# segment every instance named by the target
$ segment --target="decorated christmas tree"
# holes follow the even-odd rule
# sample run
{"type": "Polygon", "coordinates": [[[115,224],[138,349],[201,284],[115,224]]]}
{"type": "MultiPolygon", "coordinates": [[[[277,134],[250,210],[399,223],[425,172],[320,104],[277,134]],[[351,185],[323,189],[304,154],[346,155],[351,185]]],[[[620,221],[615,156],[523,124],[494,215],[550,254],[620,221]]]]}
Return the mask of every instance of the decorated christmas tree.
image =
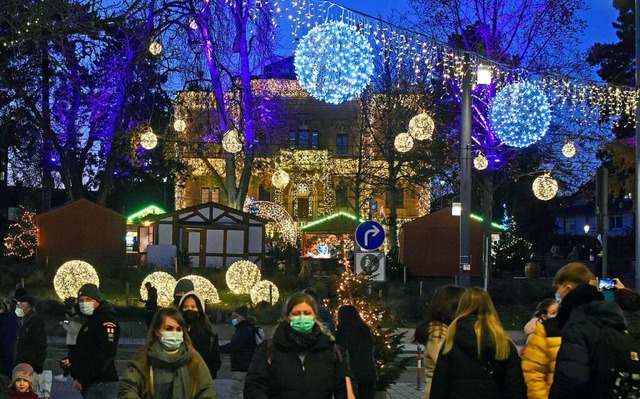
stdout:
{"type": "Polygon", "coordinates": [[[35,221],[35,213],[22,205],[19,209],[17,221],[8,227],[8,232],[4,242],[7,256],[13,256],[25,259],[32,257],[35,253],[37,245],[37,231],[35,221]]]}
{"type": "Polygon", "coordinates": [[[492,249],[494,253],[493,258],[493,270],[498,273],[503,270],[521,270],[527,262],[531,259],[532,253],[532,244],[515,234],[516,228],[516,224],[514,218],[509,215],[505,205],[502,223],[508,230],[501,236],[500,240],[492,245],[492,249]]]}
{"type": "Polygon", "coordinates": [[[405,333],[397,333],[395,328],[382,328],[381,325],[385,318],[385,312],[379,308],[380,301],[369,294],[371,283],[370,276],[364,273],[357,275],[352,272],[348,259],[344,258],[341,262],[343,266],[343,272],[336,280],[336,298],[327,304],[336,314],[341,305],[353,305],[358,309],[362,318],[371,328],[374,336],[375,356],[378,378],[376,385],[376,391],[385,391],[396,382],[412,360],[412,357],[400,357],[404,347],[401,341],[405,333]]]}

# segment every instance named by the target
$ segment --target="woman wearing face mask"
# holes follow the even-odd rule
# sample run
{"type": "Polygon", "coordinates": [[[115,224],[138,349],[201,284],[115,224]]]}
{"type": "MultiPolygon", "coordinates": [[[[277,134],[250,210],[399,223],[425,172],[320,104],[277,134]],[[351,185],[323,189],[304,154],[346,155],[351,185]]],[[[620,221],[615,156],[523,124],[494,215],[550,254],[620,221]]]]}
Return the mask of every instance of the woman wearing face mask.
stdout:
{"type": "Polygon", "coordinates": [[[188,334],[191,339],[193,346],[205,361],[211,373],[212,378],[215,379],[217,371],[221,368],[221,361],[218,346],[218,335],[213,331],[213,327],[209,318],[204,309],[204,303],[194,290],[184,294],[179,304],[179,308],[185,320],[188,334]]]}
{"type": "Polygon", "coordinates": [[[324,331],[317,319],[316,304],[313,298],[305,294],[297,293],[290,297],[284,309],[284,319],[275,327],[272,338],[264,342],[259,346],[248,371],[244,388],[244,399],[263,398],[297,398],[314,399],[347,398],[347,390],[345,377],[349,376],[347,365],[334,349],[334,338],[324,331]]]}
{"type": "Polygon", "coordinates": [[[207,399],[216,397],[212,378],[203,359],[193,347],[189,335],[185,334],[186,324],[179,310],[173,307],[160,309],[155,315],[151,324],[144,347],[133,357],[119,383],[118,394],[118,399],[139,399],[143,398],[166,399],[207,399]]]}

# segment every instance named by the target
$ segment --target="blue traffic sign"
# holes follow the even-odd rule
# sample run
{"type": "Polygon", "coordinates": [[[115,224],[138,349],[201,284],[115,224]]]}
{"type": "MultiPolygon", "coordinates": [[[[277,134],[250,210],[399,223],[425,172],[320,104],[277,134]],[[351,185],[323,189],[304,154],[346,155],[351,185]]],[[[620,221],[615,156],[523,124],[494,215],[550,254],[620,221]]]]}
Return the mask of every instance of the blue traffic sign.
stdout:
{"type": "Polygon", "coordinates": [[[363,250],[376,250],[381,246],[385,239],[385,232],[381,224],[371,220],[362,222],[356,229],[355,238],[357,243],[363,250]]]}

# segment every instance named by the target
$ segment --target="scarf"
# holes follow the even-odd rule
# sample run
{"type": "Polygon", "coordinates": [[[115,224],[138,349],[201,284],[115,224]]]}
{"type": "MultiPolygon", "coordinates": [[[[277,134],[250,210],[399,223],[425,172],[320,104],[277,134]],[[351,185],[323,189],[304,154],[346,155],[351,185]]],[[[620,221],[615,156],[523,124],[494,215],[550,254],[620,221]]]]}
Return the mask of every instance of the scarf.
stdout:
{"type": "Polygon", "coordinates": [[[296,348],[298,352],[308,352],[315,345],[322,334],[322,332],[318,326],[314,325],[312,329],[309,333],[301,333],[296,331],[292,329],[289,323],[284,323],[284,331],[286,340],[292,344],[296,348]]]}
{"type": "Polygon", "coordinates": [[[162,347],[160,343],[156,341],[150,348],[148,354],[149,362],[151,369],[151,379],[153,382],[153,397],[157,399],[186,398],[191,398],[191,378],[188,367],[191,357],[191,353],[187,351],[183,343],[176,352],[166,352],[162,347]]]}

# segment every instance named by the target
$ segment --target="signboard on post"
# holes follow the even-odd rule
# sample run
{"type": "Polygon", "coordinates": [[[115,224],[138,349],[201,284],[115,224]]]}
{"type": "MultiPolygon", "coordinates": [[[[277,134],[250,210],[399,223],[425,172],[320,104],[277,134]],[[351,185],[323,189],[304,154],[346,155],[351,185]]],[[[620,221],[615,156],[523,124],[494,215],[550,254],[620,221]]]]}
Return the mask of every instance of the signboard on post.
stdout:
{"type": "Polygon", "coordinates": [[[355,270],[356,274],[365,273],[371,276],[372,281],[385,281],[386,277],[386,259],[384,253],[377,251],[373,252],[355,252],[355,270]]]}
{"type": "Polygon", "coordinates": [[[356,229],[355,234],[355,238],[358,245],[361,248],[368,251],[372,251],[377,250],[381,246],[385,239],[385,231],[381,224],[372,220],[368,220],[361,223],[356,229]]]}

